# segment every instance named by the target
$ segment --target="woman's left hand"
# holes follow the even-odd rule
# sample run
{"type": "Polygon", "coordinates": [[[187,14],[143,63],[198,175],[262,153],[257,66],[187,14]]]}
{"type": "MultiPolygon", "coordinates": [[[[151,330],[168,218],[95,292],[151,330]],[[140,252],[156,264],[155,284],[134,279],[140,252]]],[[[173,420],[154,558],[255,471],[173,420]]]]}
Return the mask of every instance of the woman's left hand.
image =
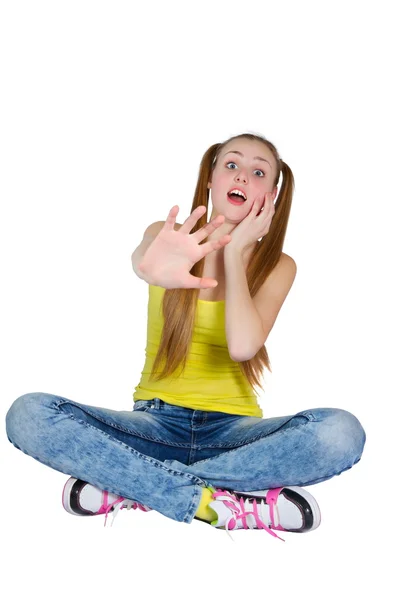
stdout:
{"type": "Polygon", "coordinates": [[[231,240],[225,248],[225,252],[229,251],[234,248],[238,251],[244,251],[256,241],[268,233],[275,210],[272,192],[267,192],[264,197],[261,196],[257,197],[250,212],[234,229],[230,235],[231,240]]]}

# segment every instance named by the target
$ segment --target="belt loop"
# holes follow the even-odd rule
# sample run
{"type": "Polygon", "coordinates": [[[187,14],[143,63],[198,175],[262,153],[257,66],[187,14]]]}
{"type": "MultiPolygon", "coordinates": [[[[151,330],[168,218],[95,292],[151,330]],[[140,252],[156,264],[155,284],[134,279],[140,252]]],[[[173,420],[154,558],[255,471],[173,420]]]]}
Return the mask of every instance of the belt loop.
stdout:
{"type": "Polygon", "coordinates": [[[158,398],[154,398],[153,401],[153,406],[155,409],[159,409],[160,408],[160,404],[161,400],[158,398]]]}

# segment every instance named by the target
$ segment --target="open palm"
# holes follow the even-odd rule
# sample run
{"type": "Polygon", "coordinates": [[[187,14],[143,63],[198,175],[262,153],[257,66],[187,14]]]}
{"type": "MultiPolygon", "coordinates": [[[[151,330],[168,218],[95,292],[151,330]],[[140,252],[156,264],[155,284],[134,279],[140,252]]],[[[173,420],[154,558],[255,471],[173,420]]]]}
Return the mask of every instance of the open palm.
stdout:
{"type": "Polygon", "coordinates": [[[219,215],[199,230],[191,234],[189,233],[206,210],[204,206],[197,207],[181,226],[179,230],[175,231],[174,227],[179,210],[179,206],[175,205],[170,211],[165,224],[147,250],[139,267],[146,276],[146,280],[153,285],[159,286],[166,289],[183,288],[194,288],[205,289],[213,287],[218,283],[215,279],[207,277],[202,278],[196,277],[190,274],[193,265],[210,253],[221,248],[230,242],[231,236],[227,234],[216,240],[200,245],[201,242],[221,225],[225,219],[224,215],[219,215]]]}

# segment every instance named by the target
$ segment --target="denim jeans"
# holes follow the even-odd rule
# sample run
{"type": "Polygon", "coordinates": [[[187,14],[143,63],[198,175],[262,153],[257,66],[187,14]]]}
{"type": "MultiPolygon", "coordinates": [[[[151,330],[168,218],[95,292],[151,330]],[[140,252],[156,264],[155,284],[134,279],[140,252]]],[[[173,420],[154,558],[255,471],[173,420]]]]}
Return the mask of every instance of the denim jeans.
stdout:
{"type": "Polygon", "coordinates": [[[268,418],[252,417],[188,409],[169,404],[158,398],[135,402],[132,411],[119,411],[78,403],[63,397],[45,393],[28,393],[15,400],[6,414],[7,437],[14,446],[49,467],[87,482],[99,488],[141,503],[176,521],[191,523],[199,504],[203,488],[208,485],[227,490],[252,491],[293,485],[306,486],[322,482],[349,469],[360,460],[366,438],[364,428],[352,413],[336,408],[318,408],[299,412],[294,415],[268,418]]]}

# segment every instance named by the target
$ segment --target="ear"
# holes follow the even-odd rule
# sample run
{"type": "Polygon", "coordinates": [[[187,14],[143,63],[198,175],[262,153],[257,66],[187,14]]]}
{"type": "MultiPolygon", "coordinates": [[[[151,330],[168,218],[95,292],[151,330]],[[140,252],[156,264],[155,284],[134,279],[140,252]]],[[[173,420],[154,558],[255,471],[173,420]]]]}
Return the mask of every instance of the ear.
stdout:
{"type": "Polygon", "coordinates": [[[278,192],[278,186],[275,186],[274,190],[273,191],[273,201],[274,203],[278,192]]]}
{"type": "Polygon", "coordinates": [[[208,182],[207,187],[209,189],[211,189],[211,184],[212,186],[211,182],[208,182]]]}

